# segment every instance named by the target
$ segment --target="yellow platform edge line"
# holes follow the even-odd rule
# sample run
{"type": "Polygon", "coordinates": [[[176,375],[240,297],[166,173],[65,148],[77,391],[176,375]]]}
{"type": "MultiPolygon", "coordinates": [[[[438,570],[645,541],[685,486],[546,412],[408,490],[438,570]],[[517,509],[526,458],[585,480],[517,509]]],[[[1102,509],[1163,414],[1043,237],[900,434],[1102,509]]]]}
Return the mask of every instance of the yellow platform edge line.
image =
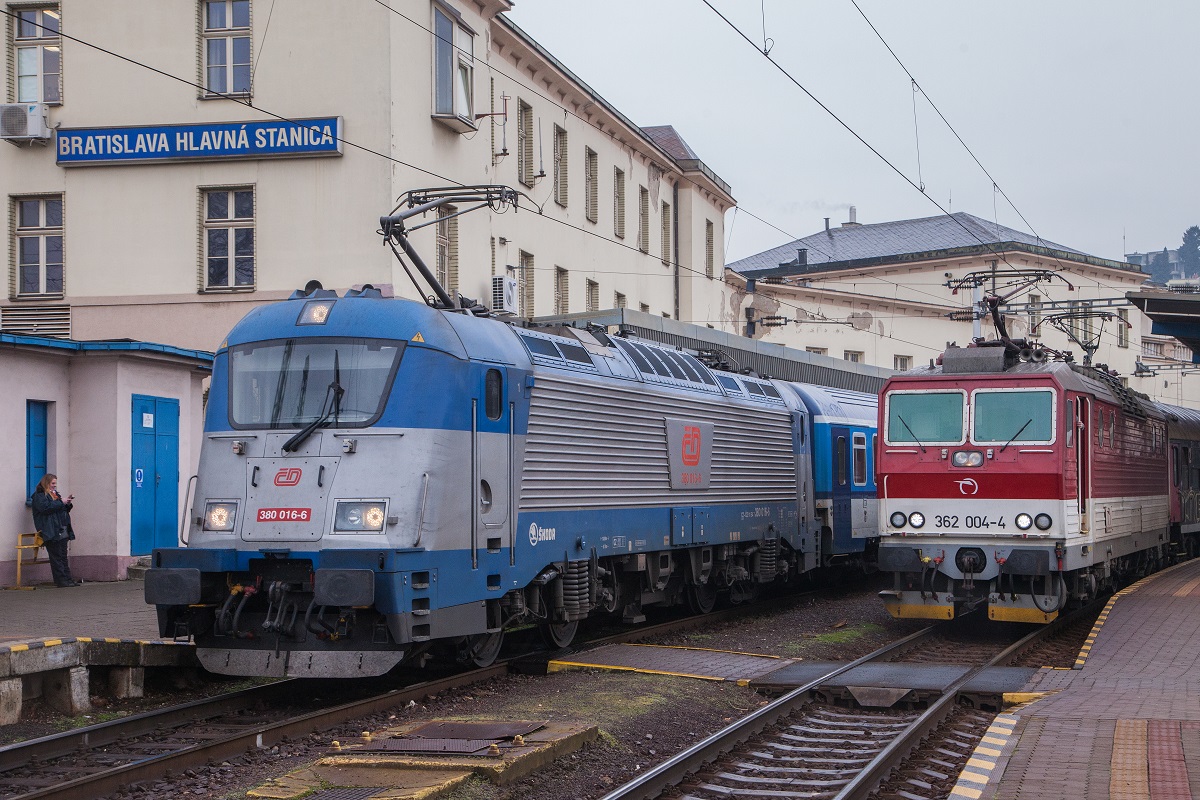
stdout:
{"type": "Polygon", "coordinates": [[[772,655],[719,649],[688,646],[676,646],[660,645],[640,643],[626,643],[627,646],[642,647],[652,647],[662,649],[673,649],[720,653],[748,656],[780,660],[784,659],[787,657],[772,655]]]}

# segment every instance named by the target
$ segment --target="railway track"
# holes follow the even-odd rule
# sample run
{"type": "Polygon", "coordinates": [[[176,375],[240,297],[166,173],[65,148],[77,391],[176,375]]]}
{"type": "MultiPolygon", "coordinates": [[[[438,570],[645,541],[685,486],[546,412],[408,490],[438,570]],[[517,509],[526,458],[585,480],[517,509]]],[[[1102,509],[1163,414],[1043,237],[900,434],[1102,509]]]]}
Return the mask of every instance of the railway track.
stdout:
{"type": "MultiPolygon", "coordinates": [[[[547,655],[523,653],[483,669],[466,671],[398,688],[388,687],[382,678],[353,683],[364,688],[346,689],[347,683],[288,680],[0,747],[0,800],[92,800],[133,784],[160,780],[167,776],[242,755],[248,751],[273,747],[288,739],[301,737],[432,696],[482,683],[520,667],[522,661],[547,655]]],[[[642,641],[765,612],[760,605],[748,605],[631,629],[590,640],[587,645],[642,641]]],[[[801,602],[810,592],[789,597],[788,602],[801,602]]]]}
{"type": "Polygon", "coordinates": [[[1010,628],[1004,640],[988,640],[979,630],[998,631],[994,626],[958,627],[938,624],[812,680],[605,796],[604,800],[650,800],[667,797],[700,800],[719,798],[803,798],[807,800],[890,800],[943,797],[995,714],[962,707],[956,702],[958,691],[986,667],[1010,665],[1025,652],[1084,620],[1089,625],[1099,608],[1088,608],[1020,637],[1010,628]],[[849,670],[869,664],[969,664],[942,688],[924,709],[864,708],[820,699],[832,696],[821,688],[849,670]]]}

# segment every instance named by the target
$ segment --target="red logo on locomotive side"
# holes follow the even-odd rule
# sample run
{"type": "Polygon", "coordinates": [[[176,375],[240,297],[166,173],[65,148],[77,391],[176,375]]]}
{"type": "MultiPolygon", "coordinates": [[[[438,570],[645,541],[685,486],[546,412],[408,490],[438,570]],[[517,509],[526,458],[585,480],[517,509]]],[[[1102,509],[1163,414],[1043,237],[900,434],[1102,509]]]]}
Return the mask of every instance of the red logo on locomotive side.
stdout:
{"type": "Polygon", "coordinates": [[[682,463],[686,466],[695,466],[699,465],[701,456],[702,440],[700,428],[695,426],[685,426],[682,441],[682,463]]]}
{"type": "Polygon", "coordinates": [[[294,486],[300,482],[302,470],[298,468],[283,468],[279,470],[274,479],[274,484],[281,487],[294,486]]]}

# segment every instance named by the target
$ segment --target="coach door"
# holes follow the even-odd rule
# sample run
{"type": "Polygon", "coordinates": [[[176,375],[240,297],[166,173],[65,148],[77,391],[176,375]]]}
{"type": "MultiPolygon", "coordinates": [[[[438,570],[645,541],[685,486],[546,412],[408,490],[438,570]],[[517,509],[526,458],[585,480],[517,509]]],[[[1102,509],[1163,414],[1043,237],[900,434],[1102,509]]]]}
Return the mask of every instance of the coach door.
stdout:
{"type": "Polygon", "coordinates": [[[831,494],[832,515],[831,526],[833,534],[832,541],[832,548],[822,554],[827,558],[835,554],[850,552],[852,548],[851,491],[851,471],[850,432],[847,427],[831,426],[831,436],[834,447],[831,494]]]}
{"type": "Polygon", "coordinates": [[[506,549],[513,553],[510,518],[512,493],[511,482],[513,435],[513,412],[509,400],[508,371],[499,367],[492,367],[486,370],[478,399],[473,400],[473,495],[472,566],[477,568],[480,550],[492,555],[506,549]]]}
{"type": "Polygon", "coordinates": [[[1092,410],[1090,398],[1079,396],[1076,402],[1075,449],[1076,460],[1078,508],[1080,521],[1080,533],[1090,532],[1089,508],[1090,504],[1090,454],[1092,437],[1091,432],[1091,416],[1092,410]]]}

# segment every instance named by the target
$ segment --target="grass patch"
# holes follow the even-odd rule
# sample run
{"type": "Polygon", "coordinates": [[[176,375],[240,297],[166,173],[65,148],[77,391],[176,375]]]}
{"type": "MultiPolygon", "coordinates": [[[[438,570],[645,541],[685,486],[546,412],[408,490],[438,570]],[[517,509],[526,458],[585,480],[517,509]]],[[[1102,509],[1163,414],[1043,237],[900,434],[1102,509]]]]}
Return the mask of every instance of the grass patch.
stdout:
{"type": "Polygon", "coordinates": [[[816,635],[808,639],[809,642],[827,644],[844,644],[863,637],[868,634],[883,631],[882,627],[873,623],[851,627],[848,627],[822,634],[816,635]]]}

